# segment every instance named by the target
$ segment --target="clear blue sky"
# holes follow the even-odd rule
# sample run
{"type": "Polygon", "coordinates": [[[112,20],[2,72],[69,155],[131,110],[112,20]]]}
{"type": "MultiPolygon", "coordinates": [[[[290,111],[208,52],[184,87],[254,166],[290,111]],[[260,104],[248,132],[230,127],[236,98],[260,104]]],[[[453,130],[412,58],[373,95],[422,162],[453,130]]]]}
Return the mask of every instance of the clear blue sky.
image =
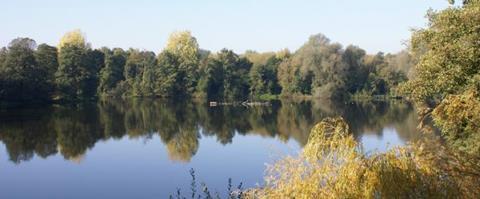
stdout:
{"type": "Polygon", "coordinates": [[[425,14],[429,8],[442,9],[448,6],[447,0],[235,0],[164,0],[79,0],[75,1],[61,0],[0,0],[0,46],[5,46],[15,37],[31,37],[39,43],[57,44],[60,38],[65,32],[80,28],[94,48],[103,46],[127,48],[131,47],[159,52],[163,48],[170,33],[177,30],[190,30],[197,39],[201,48],[216,51],[225,47],[241,53],[249,49],[260,51],[270,51],[285,48],[295,50],[305,42],[311,34],[322,33],[332,40],[344,45],[353,44],[362,47],[372,54],[378,51],[389,52],[397,52],[405,47],[402,43],[410,37],[410,28],[426,26],[425,14]]]}

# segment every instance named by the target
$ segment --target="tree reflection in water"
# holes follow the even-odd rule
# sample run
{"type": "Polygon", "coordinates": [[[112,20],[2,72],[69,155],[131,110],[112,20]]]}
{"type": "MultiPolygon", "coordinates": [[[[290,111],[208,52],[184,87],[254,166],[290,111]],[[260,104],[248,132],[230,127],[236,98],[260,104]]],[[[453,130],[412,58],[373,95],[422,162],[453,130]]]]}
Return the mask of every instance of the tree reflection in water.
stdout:
{"type": "Polygon", "coordinates": [[[208,103],[192,102],[171,102],[159,100],[136,100],[120,101],[110,100],[93,104],[89,104],[73,107],[56,106],[45,108],[11,109],[0,112],[0,141],[5,144],[10,160],[16,164],[29,160],[36,155],[43,158],[59,153],[66,159],[79,162],[88,149],[92,149],[98,141],[125,138],[139,138],[150,139],[157,134],[166,147],[171,160],[189,162],[199,149],[199,140],[203,136],[215,137],[218,142],[224,145],[234,142],[235,135],[248,135],[279,139],[283,141],[294,140],[301,146],[306,145],[310,130],[317,122],[328,116],[343,116],[351,127],[357,139],[366,134],[374,134],[382,137],[384,127],[395,128],[399,137],[404,141],[418,139],[419,134],[415,129],[417,125],[415,112],[410,105],[402,102],[388,102],[335,104],[331,102],[317,101],[292,102],[286,101],[274,101],[271,106],[246,107],[242,106],[226,106],[208,107],[208,103]]]}

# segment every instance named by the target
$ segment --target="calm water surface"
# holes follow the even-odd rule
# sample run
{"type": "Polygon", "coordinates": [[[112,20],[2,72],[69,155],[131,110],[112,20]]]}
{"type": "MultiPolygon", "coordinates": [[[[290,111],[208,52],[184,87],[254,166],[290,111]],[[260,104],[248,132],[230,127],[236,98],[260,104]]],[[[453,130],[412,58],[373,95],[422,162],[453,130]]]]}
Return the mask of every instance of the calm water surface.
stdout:
{"type": "Polygon", "coordinates": [[[140,101],[112,101],[74,107],[54,106],[42,108],[29,108],[0,110],[0,198],[167,198],[179,188],[188,194],[191,179],[189,173],[190,168],[195,168],[198,182],[204,182],[214,191],[225,193],[229,177],[236,184],[243,182],[246,187],[254,187],[263,181],[265,165],[286,154],[296,154],[306,143],[312,126],[327,116],[343,116],[351,126],[356,139],[361,142],[366,151],[378,150],[383,151],[393,146],[402,145],[421,136],[415,129],[417,119],[412,107],[408,104],[400,102],[381,102],[361,104],[334,104],[327,102],[274,102],[272,106],[264,107],[225,106],[209,107],[204,103],[138,100],[140,101]]]}

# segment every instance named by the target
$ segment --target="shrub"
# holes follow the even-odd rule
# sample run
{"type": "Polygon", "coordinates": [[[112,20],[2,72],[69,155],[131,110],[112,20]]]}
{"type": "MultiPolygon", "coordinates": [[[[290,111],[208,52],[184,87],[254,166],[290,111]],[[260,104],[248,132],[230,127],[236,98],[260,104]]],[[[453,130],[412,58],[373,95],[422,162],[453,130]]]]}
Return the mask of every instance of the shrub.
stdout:
{"type": "Polygon", "coordinates": [[[441,130],[442,134],[450,145],[459,150],[472,154],[480,154],[480,102],[478,92],[475,90],[471,90],[461,95],[451,95],[446,97],[434,110],[432,114],[435,123],[441,130]]]}
{"type": "Polygon", "coordinates": [[[469,173],[474,176],[469,178],[464,175],[464,179],[458,176],[462,171],[452,169],[451,163],[455,162],[462,165],[462,161],[457,161],[453,158],[438,157],[438,155],[447,155],[440,150],[429,150],[419,143],[393,149],[385,153],[379,153],[371,155],[365,155],[349,131],[348,125],[340,118],[327,118],[313,128],[308,143],[301,154],[297,157],[287,157],[269,166],[265,184],[262,188],[250,190],[247,196],[251,198],[431,198],[478,197],[478,191],[473,191],[479,189],[478,170],[469,173]]]}

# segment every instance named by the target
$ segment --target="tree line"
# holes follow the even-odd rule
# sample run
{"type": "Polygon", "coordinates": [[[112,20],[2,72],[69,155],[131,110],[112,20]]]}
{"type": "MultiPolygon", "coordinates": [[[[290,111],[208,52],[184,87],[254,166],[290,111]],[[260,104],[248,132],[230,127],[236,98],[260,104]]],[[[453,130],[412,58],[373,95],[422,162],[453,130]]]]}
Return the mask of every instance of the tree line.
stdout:
{"type": "Polygon", "coordinates": [[[345,98],[356,96],[384,95],[395,92],[398,84],[407,80],[413,60],[407,50],[396,54],[378,53],[370,56],[361,48],[351,45],[344,48],[340,44],[332,42],[322,34],[312,35],[307,42],[295,52],[291,52],[287,49],[276,52],[259,53],[254,51],[248,51],[240,55],[231,50],[225,49],[215,53],[199,48],[196,38],[188,31],[176,32],[171,35],[164,50],[157,55],[153,52],[134,49],[109,48],[105,47],[94,49],[86,41],[82,32],[76,30],[63,35],[57,47],[44,44],[37,45],[35,41],[29,38],[16,38],[0,50],[0,101],[9,102],[53,101],[70,102],[82,101],[105,97],[148,97],[181,98],[198,97],[216,100],[245,100],[251,98],[270,98],[280,96],[310,96],[322,98],[345,98]]]}

